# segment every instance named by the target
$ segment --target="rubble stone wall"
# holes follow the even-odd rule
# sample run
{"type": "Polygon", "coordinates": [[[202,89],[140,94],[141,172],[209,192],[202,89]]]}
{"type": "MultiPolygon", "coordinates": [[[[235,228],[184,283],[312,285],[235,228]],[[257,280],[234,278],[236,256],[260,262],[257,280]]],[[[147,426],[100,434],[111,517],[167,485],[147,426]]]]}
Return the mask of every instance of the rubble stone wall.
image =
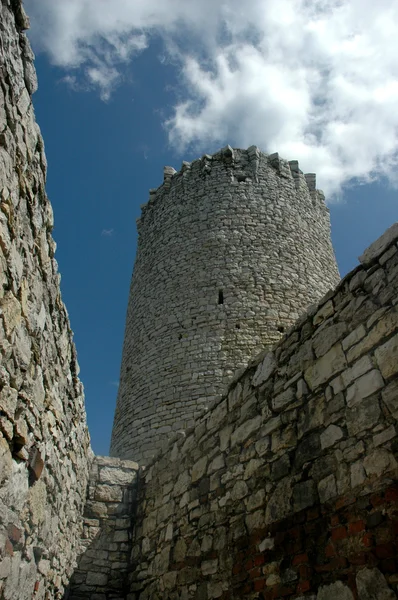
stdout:
{"type": "Polygon", "coordinates": [[[235,378],[227,395],[198,420],[193,429],[177,435],[172,445],[145,470],[139,491],[137,524],[132,556],[136,566],[130,577],[130,600],[181,600],[306,598],[322,600],[371,600],[396,598],[398,582],[397,548],[398,522],[397,452],[398,382],[398,223],[364,253],[360,265],[317,305],[311,308],[289,331],[275,347],[251,362],[246,370],[235,378]]]}
{"type": "Polygon", "coordinates": [[[74,572],[67,594],[68,600],[81,600],[87,598],[92,600],[121,599],[126,597],[127,574],[130,562],[132,543],[132,531],[135,508],[138,466],[135,462],[106,457],[95,457],[92,464],[87,492],[87,500],[84,512],[84,524],[82,542],[82,553],[79,558],[77,568],[74,572]]]}
{"type": "Polygon", "coordinates": [[[165,440],[176,431],[190,427],[214,399],[222,394],[236,369],[242,367],[266,345],[280,339],[281,333],[294,323],[305,309],[338,283],[339,277],[330,237],[329,215],[322,192],[315,190],[315,174],[303,175],[296,161],[287,162],[276,155],[266,155],[254,146],[245,151],[228,147],[213,155],[184,164],[180,172],[166,166],[164,184],[152,191],[138,223],[139,240],[129,300],[118,398],[110,454],[146,464],[165,440]]]}
{"type": "Polygon", "coordinates": [[[52,209],[45,192],[46,162],[42,137],[34,115],[31,97],[37,86],[32,52],[24,31],[29,25],[19,0],[0,0],[0,598],[6,600],[50,599],[61,598],[79,552],[82,522],[91,453],[84,407],[83,387],[78,377],[79,370],[68,315],[61,299],[54,241],[51,234],[53,223],[52,209]]]}

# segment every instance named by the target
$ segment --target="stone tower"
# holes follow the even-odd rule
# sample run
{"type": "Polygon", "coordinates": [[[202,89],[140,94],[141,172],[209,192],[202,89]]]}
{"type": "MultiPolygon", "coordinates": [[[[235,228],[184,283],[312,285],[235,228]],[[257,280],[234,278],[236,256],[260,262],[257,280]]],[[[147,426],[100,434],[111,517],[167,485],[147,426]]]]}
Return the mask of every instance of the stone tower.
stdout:
{"type": "Polygon", "coordinates": [[[267,344],[275,342],[309,305],[315,302],[340,280],[331,241],[329,215],[322,192],[315,190],[315,174],[303,175],[296,161],[287,162],[276,154],[266,155],[253,146],[246,150],[227,148],[184,165],[178,173],[170,167],[164,169],[164,182],[158,189],[152,190],[138,222],[139,242],[129,298],[119,391],[111,445],[111,455],[137,460],[144,465],[172,432],[186,430],[215,397],[222,393],[235,370],[247,364],[248,360],[267,344]]]}

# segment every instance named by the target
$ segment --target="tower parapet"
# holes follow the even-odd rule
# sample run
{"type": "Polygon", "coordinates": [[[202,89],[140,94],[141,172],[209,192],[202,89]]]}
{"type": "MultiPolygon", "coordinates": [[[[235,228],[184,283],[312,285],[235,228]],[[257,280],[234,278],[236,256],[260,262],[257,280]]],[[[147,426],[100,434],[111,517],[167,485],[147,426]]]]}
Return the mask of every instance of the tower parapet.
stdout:
{"type": "Polygon", "coordinates": [[[329,215],[322,192],[318,191],[314,174],[303,175],[297,161],[287,162],[277,154],[267,155],[253,145],[245,151],[227,146],[213,155],[206,155],[190,163],[184,162],[177,173],[171,166],[164,169],[164,183],[151,192],[138,221],[139,241],[128,306],[119,393],[113,430],[111,454],[145,463],[156,451],[167,436],[176,431],[184,431],[210,402],[221,393],[235,370],[245,365],[249,359],[267,344],[275,342],[306,308],[338,282],[339,276],[331,243],[329,215]]]}

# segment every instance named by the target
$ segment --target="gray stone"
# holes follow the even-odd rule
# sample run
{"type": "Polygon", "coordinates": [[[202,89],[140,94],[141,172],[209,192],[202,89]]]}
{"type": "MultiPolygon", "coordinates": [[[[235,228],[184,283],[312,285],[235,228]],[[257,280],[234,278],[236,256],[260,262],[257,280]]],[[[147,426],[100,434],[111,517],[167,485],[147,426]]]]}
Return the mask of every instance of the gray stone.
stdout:
{"type": "Polygon", "coordinates": [[[295,511],[300,511],[313,505],[317,500],[317,496],[315,484],[313,480],[309,480],[298,484],[293,488],[293,507],[295,511]]]}
{"type": "Polygon", "coordinates": [[[346,417],[348,432],[350,436],[355,436],[359,433],[365,430],[372,429],[379,421],[381,412],[377,398],[373,396],[364,399],[360,404],[346,410],[346,417]]]}
{"type": "Polygon", "coordinates": [[[317,594],[316,600],[354,600],[354,597],[349,587],[345,586],[341,581],[337,581],[329,585],[320,587],[317,594]]]}
{"type": "Polygon", "coordinates": [[[266,382],[273,373],[276,367],[276,362],[273,352],[269,352],[264,358],[257,368],[252,382],[253,386],[259,386],[266,382]]]}
{"type": "Polygon", "coordinates": [[[369,568],[364,568],[358,572],[356,578],[359,600],[396,600],[397,596],[389,586],[381,572],[376,568],[371,569],[369,568]]]}
{"type": "Polygon", "coordinates": [[[262,422],[262,418],[259,414],[259,416],[253,418],[246,421],[235,430],[231,435],[231,449],[237,444],[242,444],[247,438],[257,431],[261,426],[262,422]]]}
{"type": "Polygon", "coordinates": [[[322,449],[325,449],[331,447],[336,444],[336,442],[343,438],[343,432],[341,428],[333,424],[331,424],[321,433],[320,438],[321,445],[322,449]]]}
{"type": "Polygon", "coordinates": [[[348,388],[346,397],[348,406],[351,407],[359,403],[360,401],[381,389],[384,385],[383,379],[379,371],[375,369],[373,369],[355,381],[353,385],[348,388]]]}
{"type": "Polygon", "coordinates": [[[337,496],[337,492],[336,481],[334,475],[329,475],[329,476],[321,480],[318,485],[318,492],[321,503],[325,503],[337,496]]]}
{"type": "Polygon", "coordinates": [[[375,355],[377,363],[379,367],[384,378],[387,379],[398,373],[398,334],[397,334],[381,346],[375,350],[375,355]]]}
{"type": "Polygon", "coordinates": [[[340,343],[339,343],[334,346],[323,356],[314,362],[305,372],[304,377],[311,390],[313,390],[325,383],[339,372],[343,370],[346,366],[346,359],[340,343]]]}

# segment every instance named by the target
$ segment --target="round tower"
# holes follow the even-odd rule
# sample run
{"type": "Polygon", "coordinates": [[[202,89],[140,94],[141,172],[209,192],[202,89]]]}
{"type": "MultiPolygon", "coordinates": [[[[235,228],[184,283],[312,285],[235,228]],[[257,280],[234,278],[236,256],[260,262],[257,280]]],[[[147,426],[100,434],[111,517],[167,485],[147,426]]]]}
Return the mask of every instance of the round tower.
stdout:
{"type": "Polygon", "coordinates": [[[234,371],[243,366],[267,344],[275,342],[308,306],[319,299],[340,280],[331,241],[329,213],[322,192],[315,190],[315,174],[302,175],[297,161],[286,162],[276,154],[266,155],[253,146],[246,150],[227,148],[184,165],[178,173],[170,167],[164,169],[164,183],[151,192],[138,223],[139,240],[129,299],[118,397],[112,436],[111,454],[145,464],[172,432],[186,430],[213,399],[223,392],[234,371]]]}

